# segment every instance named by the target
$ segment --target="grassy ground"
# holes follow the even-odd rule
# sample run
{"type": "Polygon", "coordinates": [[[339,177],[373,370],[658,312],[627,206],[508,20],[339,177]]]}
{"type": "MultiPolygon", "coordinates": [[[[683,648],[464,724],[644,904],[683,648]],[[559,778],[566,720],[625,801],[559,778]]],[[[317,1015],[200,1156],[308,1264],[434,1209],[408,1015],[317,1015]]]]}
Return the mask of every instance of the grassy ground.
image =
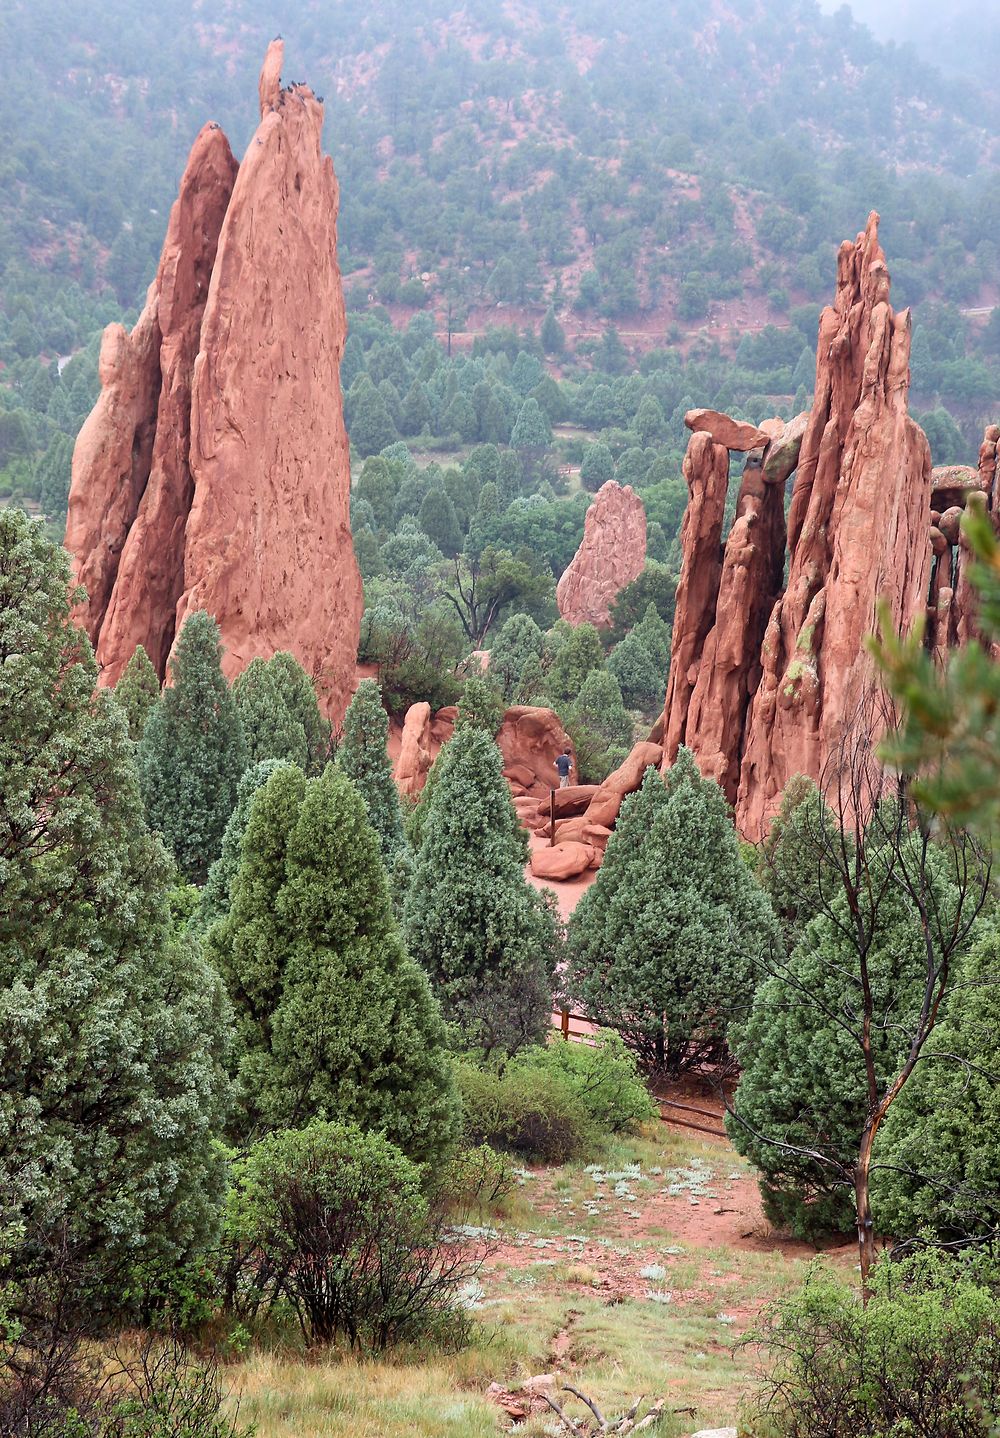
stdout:
{"type": "MultiPolygon", "coordinates": [[[[281,1353],[252,1351],[227,1371],[246,1418],[263,1438],[484,1438],[510,1427],[510,1420],[485,1394],[491,1382],[514,1394],[529,1377],[550,1372],[593,1395],[605,1413],[623,1410],[640,1393],[669,1399],[657,1433],[667,1438],[735,1421],[753,1356],[737,1342],[762,1304],[801,1281],[809,1255],[763,1238],[745,1168],[726,1144],[678,1134],[660,1125],[633,1140],[616,1142],[602,1155],[600,1167],[579,1165],[531,1172],[507,1202],[503,1214],[486,1218],[501,1235],[478,1278],[476,1339],[460,1355],[396,1354],[389,1361],[363,1362],[327,1354],[309,1362],[281,1353]]],[[[552,1413],[533,1412],[517,1431],[528,1438],[551,1432],[552,1413]]],[[[582,1412],[572,1399],[567,1411],[582,1412]]]]}

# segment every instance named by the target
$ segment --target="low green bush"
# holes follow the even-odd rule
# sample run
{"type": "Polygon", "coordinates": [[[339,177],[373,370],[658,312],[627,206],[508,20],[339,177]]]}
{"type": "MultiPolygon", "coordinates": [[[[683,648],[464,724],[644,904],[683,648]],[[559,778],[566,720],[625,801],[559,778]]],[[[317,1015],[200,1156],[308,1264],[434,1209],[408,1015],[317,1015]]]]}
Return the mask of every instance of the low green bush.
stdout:
{"type": "Polygon", "coordinates": [[[275,1132],[254,1145],[234,1165],[225,1228],[231,1254],[227,1276],[228,1304],[235,1317],[252,1319],[291,1308],[308,1344],[346,1340],[352,1349],[378,1353],[396,1342],[428,1336],[456,1345],[466,1339],[470,1322],[459,1300],[461,1287],[473,1277],[479,1265],[449,1241],[449,1222],[436,1195],[425,1190],[423,1170],[386,1139],[350,1125],[316,1121],[304,1129],[275,1132]]]}
{"type": "Polygon", "coordinates": [[[609,1030],[599,1030],[593,1043],[555,1041],[546,1046],[529,1049],[513,1062],[516,1068],[534,1073],[557,1076],[571,1088],[599,1130],[618,1134],[631,1129],[637,1124],[655,1117],[657,1110],[644,1083],[638,1073],[635,1059],[618,1034],[609,1030]]]}
{"type": "Polygon", "coordinates": [[[555,1164],[565,1163],[586,1153],[596,1142],[599,1133],[582,1100],[562,1075],[510,1064],[503,1072],[489,1068],[478,1068],[467,1062],[456,1065],[458,1086],[463,1105],[465,1141],[472,1145],[487,1143],[493,1148],[517,1154],[524,1159],[555,1164]]]}
{"type": "Polygon", "coordinates": [[[887,1254],[874,1268],[870,1301],[863,1308],[858,1291],[818,1262],[801,1290],[768,1309],[745,1341],[767,1354],[765,1372],[741,1419],[740,1433],[753,1438],[992,1438],[1000,1408],[1000,1304],[996,1272],[979,1259],[927,1250],[894,1263],[887,1254]]]}

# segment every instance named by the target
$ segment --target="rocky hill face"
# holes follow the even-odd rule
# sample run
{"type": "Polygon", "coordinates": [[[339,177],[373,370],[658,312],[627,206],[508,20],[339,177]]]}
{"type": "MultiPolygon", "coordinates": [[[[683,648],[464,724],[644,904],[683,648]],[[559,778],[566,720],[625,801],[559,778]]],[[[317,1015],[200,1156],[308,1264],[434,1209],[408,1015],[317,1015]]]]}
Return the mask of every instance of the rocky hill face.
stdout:
{"type": "Polygon", "coordinates": [[[280,84],[282,45],[272,43],[260,79],[260,124],[238,169],[219,125],[205,125],[194,145],[173,210],[156,279],[132,334],[110,325],[101,350],[101,397],[79,436],[74,454],[66,543],[88,597],[79,615],[95,645],[103,684],[114,684],[140,642],[164,678],[173,643],[188,614],[203,608],[218,620],[225,649],[224,667],[230,679],[255,657],[289,649],[313,677],[328,713],[337,720],[346,705],[357,646],[362,593],[349,529],[349,458],[339,390],[339,364],[347,328],[336,252],[337,186],[330,159],[321,152],[322,106],[307,86],[280,84]]]}

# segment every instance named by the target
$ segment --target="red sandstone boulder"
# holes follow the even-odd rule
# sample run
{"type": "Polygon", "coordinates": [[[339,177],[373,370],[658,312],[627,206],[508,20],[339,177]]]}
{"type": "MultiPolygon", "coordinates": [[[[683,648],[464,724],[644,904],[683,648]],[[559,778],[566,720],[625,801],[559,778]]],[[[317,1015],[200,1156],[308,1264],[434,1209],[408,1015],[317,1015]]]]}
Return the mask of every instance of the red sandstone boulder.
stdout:
{"type": "Polygon", "coordinates": [[[623,487],[612,480],[605,483],[586,512],[584,536],[577,553],[559,580],[556,597],[560,616],[573,626],[587,622],[599,628],[610,627],[610,608],[620,591],[643,572],[646,554],[646,517],[641,498],[628,486],[623,487]]]}
{"type": "Polygon", "coordinates": [[[505,712],[501,728],[496,737],[496,742],[503,756],[505,770],[510,771],[515,764],[532,777],[523,787],[540,798],[558,783],[555,759],[568,748],[573,755],[572,745],[556,714],[551,709],[532,706],[515,706],[505,712]]]}
{"type": "Polygon", "coordinates": [[[400,750],[394,771],[394,777],[400,793],[412,798],[421,792],[433,760],[430,705],[424,701],[409,706],[404,721],[400,744],[400,750]]]}
{"type": "Polygon", "coordinates": [[[782,425],[779,433],[772,438],[763,460],[763,479],[768,484],[784,485],[797,466],[803,440],[809,420],[809,412],[803,412],[787,423],[782,425]]]}
{"type": "Polygon", "coordinates": [[[558,822],[556,828],[556,843],[573,842],[585,843],[603,855],[612,832],[610,828],[590,821],[585,814],[558,822]]]}
{"type": "Polygon", "coordinates": [[[720,412],[707,409],[694,409],[685,414],[684,424],[693,432],[707,434],[714,443],[734,452],[747,452],[757,449],[762,449],[768,444],[770,437],[766,430],[745,422],[736,420],[720,412]]]}
{"type": "Polygon", "coordinates": [[[610,828],[617,818],[624,797],[640,788],[647,767],[659,767],[663,757],[663,751],[659,745],[643,742],[636,745],[620,766],[599,786],[583,817],[588,823],[610,828]]]}
{"type": "Polygon", "coordinates": [[[575,842],[559,842],[553,846],[537,848],[532,851],[530,861],[531,873],[538,878],[557,880],[566,880],[577,876],[591,867],[595,857],[594,850],[588,845],[575,842]]]}
{"type": "Polygon", "coordinates": [[[964,508],[970,493],[983,492],[982,477],[978,468],[959,465],[937,466],[932,469],[932,492],[931,503],[933,508],[943,512],[953,507],[964,508]]]}

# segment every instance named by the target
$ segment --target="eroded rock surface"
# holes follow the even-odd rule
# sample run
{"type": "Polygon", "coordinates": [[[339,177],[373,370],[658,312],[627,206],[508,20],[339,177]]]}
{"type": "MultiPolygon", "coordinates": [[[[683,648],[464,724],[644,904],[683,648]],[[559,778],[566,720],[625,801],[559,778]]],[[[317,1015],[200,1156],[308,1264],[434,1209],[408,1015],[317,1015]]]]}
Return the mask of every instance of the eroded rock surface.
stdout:
{"type": "Polygon", "coordinates": [[[222,131],[207,125],[195,142],[171,221],[156,281],[134,332],[109,326],[102,350],[102,393],[76,444],[66,542],[89,598],[80,615],[96,645],[103,684],[114,683],[140,641],[162,673],[183,620],[198,608],[208,610],[219,622],[230,679],[254,657],[289,649],[313,677],[326,712],[337,721],[349,698],[361,609],[361,587],[349,531],[349,464],[339,385],[339,363],[347,328],[336,251],[337,186],[331,162],[321,151],[322,105],[306,86],[280,87],[281,41],[268,49],[260,81],[261,121],[237,172],[222,131]]]}
{"type": "Polygon", "coordinates": [[[646,554],[646,517],[642,500],[631,488],[610,480],[602,486],[586,513],[584,535],[577,553],[561,577],[557,587],[557,600],[560,616],[573,626],[588,622],[599,628],[610,627],[610,608],[619,593],[643,572],[646,554]]]}

